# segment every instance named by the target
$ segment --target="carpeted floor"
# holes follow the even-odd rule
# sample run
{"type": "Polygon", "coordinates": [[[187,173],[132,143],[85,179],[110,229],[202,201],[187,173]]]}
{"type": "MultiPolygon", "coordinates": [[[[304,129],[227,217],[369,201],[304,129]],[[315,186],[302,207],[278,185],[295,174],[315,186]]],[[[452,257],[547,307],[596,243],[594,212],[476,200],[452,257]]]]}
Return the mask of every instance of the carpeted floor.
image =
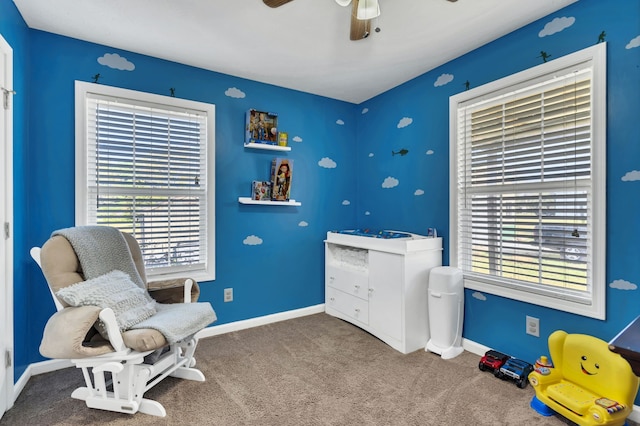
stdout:
{"type": "Polygon", "coordinates": [[[451,360],[442,360],[439,356],[419,350],[405,356],[357,327],[324,314],[318,314],[200,340],[196,354],[198,365],[208,379],[203,383],[168,378],[147,393],[146,397],[163,403],[168,417],[159,418],[141,414],[127,415],[86,408],[83,402],[69,398],[72,390],[83,384],[81,371],[71,368],[32,377],[14,405],[0,421],[0,425],[221,425],[225,426],[242,425],[278,426],[293,425],[564,425],[572,424],[561,417],[542,417],[528,406],[534,392],[530,386],[520,390],[514,383],[497,379],[490,373],[478,370],[479,356],[466,352],[451,360]]]}

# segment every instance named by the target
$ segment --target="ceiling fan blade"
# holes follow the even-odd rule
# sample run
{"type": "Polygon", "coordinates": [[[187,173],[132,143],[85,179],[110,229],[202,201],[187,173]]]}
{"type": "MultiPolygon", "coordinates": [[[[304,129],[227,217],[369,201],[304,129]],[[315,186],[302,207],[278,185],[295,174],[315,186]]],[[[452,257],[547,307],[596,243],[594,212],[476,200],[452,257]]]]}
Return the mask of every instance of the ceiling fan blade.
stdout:
{"type": "Polygon", "coordinates": [[[281,6],[293,0],[263,0],[264,4],[272,8],[276,8],[281,6]]]}
{"type": "Polygon", "coordinates": [[[351,19],[350,36],[350,40],[360,40],[365,38],[369,36],[371,25],[371,20],[357,20],[357,12],[359,0],[353,0],[352,3],[351,19]]]}

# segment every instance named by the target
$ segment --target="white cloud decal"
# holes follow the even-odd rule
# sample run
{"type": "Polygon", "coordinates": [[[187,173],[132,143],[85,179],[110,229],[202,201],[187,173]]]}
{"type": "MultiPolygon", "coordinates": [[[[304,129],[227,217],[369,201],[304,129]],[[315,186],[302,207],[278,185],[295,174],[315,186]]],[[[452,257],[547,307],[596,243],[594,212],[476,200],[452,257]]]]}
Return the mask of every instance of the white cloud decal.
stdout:
{"type": "Polygon", "coordinates": [[[408,126],[413,123],[413,119],[409,117],[404,117],[398,122],[397,127],[398,128],[403,128],[408,126]]]}
{"type": "Polygon", "coordinates": [[[136,66],[125,58],[116,53],[111,54],[107,53],[97,59],[99,64],[112,68],[120,70],[133,71],[136,66]]]}
{"type": "Polygon", "coordinates": [[[434,153],[434,151],[432,150],[427,150],[426,153],[426,155],[433,155],[434,153]]]}
{"type": "Polygon", "coordinates": [[[424,195],[424,190],[420,189],[417,189],[414,193],[414,195],[418,196],[423,195],[424,195]]]}
{"type": "Polygon", "coordinates": [[[484,301],[488,300],[487,299],[485,295],[481,293],[476,291],[477,292],[472,293],[472,297],[479,300],[484,301]]]}
{"type": "Polygon", "coordinates": [[[543,37],[554,34],[563,30],[573,25],[575,21],[575,17],[563,17],[561,18],[555,18],[551,21],[547,23],[543,29],[539,32],[538,36],[543,37]]]}
{"type": "Polygon", "coordinates": [[[361,114],[365,114],[370,110],[367,108],[363,108],[361,112],[361,114]]]}
{"type": "Polygon", "coordinates": [[[621,280],[615,280],[609,284],[610,287],[615,289],[624,290],[635,290],[637,289],[637,285],[628,281],[619,279],[621,280]]]}
{"type": "Polygon", "coordinates": [[[368,157],[372,157],[375,155],[373,153],[369,153],[368,156],[368,157]]]}
{"type": "Polygon", "coordinates": [[[349,205],[351,204],[350,201],[345,199],[345,200],[342,201],[342,205],[349,205]]]}
{"type": "Polygon", "coordinates": [[[340,125],[344,125],[346,123],[343,120],[339,119],[336,122],[336,124],[340,125]]]}
{"type": "Polygon", "coordinates": [[[298,136],[294,136],[292,139],[292,141],[297,142],[302,142],[303,140],[302,138],[298,136]]]}
{"type": "Polygon", "coordinates": [[[263,243],[263,240],[260,238],[254,235],[249,235],[251,236],[247,236],[243,241],[243,244],[248,245],[259,245],[263,243]]]}
{"type": "Polygon", "coordinates": [[[636,181],[640,180],[640,171],[636,170],[632,170],[634,171],[628,172],[620,179],[623,181],[636,181]]]}
{"type": "Polygon", "coordinates": [[[368,216],[368,215],[372,214],[368,211],[364,211],[366,212],[364,214],[368,216]]]}
{"type": "Polygon", "coordinates": [[[386,178],[385,179],[382,184],[382,188],[391,188],[395,187],[399,185],[399,180],[390,176],[386,178]]]}
{"type": "Polygon", "coordinates": [[[437,87],[445,85],[453,81],[454,77],[452,74],[442,73],[434,83],[434,86],[437,87]]]}
{"type": "Polygon", "coordinates": [[[242,91],[239,89],[235,87],[231,87],[226,90],[225,93],[226,96],[234,98],[245,98],[246,94],[242,91]]]}
{"type": "Polygon", "coordinates": [[[300,221],[298,224],[299,227],[307,227],[308,225],[309,224],[305,221],[300,221]]]}
{"type": "Polygon", "coordinates": [[[318,164],[320,167],[329,168],[336,168],[337,166],[336,162],[331,159],[327,157],[323,157],[318,163],[318,164]]]}
{"type": "Polygon", "coordinates": [[[640,47],[640,35],[629,41],[629,42],[625,47],[626,49],[630,49],[640,47]]]}

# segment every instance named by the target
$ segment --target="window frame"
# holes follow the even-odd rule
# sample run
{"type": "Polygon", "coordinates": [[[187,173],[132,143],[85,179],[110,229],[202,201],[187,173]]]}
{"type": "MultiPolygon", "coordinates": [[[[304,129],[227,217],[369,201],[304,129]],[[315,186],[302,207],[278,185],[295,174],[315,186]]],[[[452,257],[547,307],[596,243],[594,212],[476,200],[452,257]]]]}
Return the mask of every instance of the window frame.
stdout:
{"type": "Polygon", "coordinates": [[[189,277],[199,282],[215,280],[215,177],[215,105],[201,102],[160,95],[81,81],[75,81],[75,226],[95,225],[89,222],[88,202],[96,202],[90,195],[87,181],[88,177],[88,171],[89,151],[88,147],[89,139],[87,124],[88,106],[87,97],[92,95],[125,99],[138,104],[152,104],[169,109],[182,108],[201,112],[207,116],[206,141],[206,181],[207,187],[205,192],[207,211],[205,218],[207,228],[205,233],[206,237],[207,261],[203,267],[190,269],[183,266],[171,266],[160,271],[153,268],[146,268],[147,277],[150,282],[171,279],[189,277]]]}
{"type": "Polygon", "coordinates": [[[455,267],[459,265],[459,246],[460,242],[458,212],[458,111],[460,104],[492,98],[501,93],[531,86],[535,83],[556,73],[587,62],[591,65],[592,78],[591,83],[591,187],[592,191],[591,204],[592,236],[588,249],[591,256],[591,275],[587,277],[591,292],[590,303],[579,302],[569,297],[563,297],[561,290],[550,294],[527,291],[521,287],[511,285],[500,277],[486,276],[482,279],[474,279],[465,274],[464,281],[465,288],[597,319],[604,320],[606,315],[606,142],[606,43],[600,43],[593,46],[551,61],[452,96],[449,103],[450,125],[450,265],[455,267]]]}

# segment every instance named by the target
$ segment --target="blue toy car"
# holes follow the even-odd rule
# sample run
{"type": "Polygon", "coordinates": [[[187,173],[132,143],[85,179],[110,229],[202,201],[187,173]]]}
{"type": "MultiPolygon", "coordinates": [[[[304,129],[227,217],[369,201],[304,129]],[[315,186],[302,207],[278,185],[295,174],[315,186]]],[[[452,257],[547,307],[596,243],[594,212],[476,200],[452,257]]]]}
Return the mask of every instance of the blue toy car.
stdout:
{"type": "Polygon", "coordinates": [[[494,374],[497,378],[513,380],[519,388],[525,388],[528,383],[528,376],[533,370],[533,365],[517,358],[509,358],[499,369],[495,370],[494,374]]]}

